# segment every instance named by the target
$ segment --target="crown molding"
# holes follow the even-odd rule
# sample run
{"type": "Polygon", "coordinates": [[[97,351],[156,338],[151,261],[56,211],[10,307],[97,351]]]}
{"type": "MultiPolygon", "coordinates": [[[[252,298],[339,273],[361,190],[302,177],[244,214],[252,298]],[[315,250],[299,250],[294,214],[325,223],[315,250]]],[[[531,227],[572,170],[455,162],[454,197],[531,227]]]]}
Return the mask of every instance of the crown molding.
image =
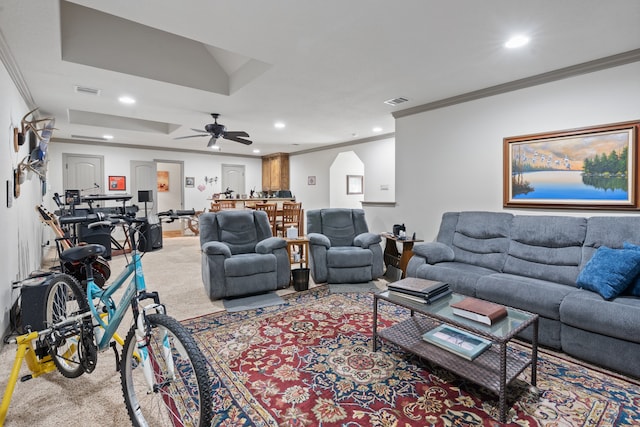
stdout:
{"type": "Polygon", "coordinates": [[[4,65],[9,75],[28,108],[30,110],[34,109],[36,105],[32,95],[15,59],[7,43],[1,30],[0,31],[0,60],[4,65]]]}
{"type": "Polygon", "coordinates": [[[396,119],[450,106],[522,89],[602,70],[640,61],[640,49],[635,49],[630,51],[559,69],[525,78],[447,98],[402,110],[397,111],[391,114],[396,119]]]}

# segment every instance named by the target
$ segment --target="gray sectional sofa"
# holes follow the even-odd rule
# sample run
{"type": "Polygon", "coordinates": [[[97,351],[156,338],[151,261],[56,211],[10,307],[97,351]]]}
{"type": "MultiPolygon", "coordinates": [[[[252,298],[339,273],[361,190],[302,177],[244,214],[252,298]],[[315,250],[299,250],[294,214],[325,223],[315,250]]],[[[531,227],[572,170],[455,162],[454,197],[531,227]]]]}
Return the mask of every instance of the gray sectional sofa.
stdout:
{"type": "Polygon", "coordinates": [[[622,248],[624,243],[640,244],[640,216],[609,216],[591,217],[514,215],[504,212],[450,212],[443,215],[436,241],[413,245],[414,254],[407,267],[407,276],[448,282],[454,291],[539,314],[539,344],[563,351],[572,356],[636,377],[640,377],[640,297],[623,294],[608,300],[598,293],[581,288],[575,281],[599,247],[622,248]]]}

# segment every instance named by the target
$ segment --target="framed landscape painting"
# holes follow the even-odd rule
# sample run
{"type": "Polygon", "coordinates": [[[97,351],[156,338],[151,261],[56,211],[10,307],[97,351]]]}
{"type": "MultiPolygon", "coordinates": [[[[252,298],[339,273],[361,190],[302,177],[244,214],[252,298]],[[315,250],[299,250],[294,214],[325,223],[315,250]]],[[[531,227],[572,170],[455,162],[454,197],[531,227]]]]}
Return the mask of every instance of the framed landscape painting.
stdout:
{"type": "Polygon", "coordinates": [[[621,123],[539,134],[504,138],[503,147],[503,198],[505,207],[562,208],[577,209],[638,209],[638,173],[638,137],[640,122],[621,123]]]}

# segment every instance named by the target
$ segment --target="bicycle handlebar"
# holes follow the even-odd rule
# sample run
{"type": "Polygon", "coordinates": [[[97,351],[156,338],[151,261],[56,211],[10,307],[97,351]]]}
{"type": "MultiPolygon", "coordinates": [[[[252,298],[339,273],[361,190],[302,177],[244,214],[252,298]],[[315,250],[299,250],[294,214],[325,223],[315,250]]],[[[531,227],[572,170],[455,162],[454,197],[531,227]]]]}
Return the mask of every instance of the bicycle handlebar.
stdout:
{"type": "Polygon", "coordinates": [[[183,216],[190,216],[195,215],[195,211],[194,209],[186,210],[176,210],[170,209],[170,210],[162,212],[160,212],[156,215],[160,216],[158,217],[163,216],[178,217],[183,216]]]}
{"type": "Polygon", "coordinates": [[[61,225],[68,224],[72,224],[86,222],[93,222],[100,221],[104,220],[105,216],[104,214],[99,212],[99,213],[88,214],[84,216],[62,216],[58,218],[61,225]]]}

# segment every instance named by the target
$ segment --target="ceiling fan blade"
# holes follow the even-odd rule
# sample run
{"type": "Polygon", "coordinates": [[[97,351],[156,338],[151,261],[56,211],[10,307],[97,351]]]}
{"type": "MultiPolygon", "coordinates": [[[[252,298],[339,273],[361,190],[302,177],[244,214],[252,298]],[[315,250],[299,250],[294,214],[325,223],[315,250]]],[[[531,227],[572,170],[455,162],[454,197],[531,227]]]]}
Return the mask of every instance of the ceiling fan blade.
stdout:
{"type": "Polygon", "coordinates": [[[247,145],[251,145],[252,143],[252,141],[244,139],[234,136],[230,136],[228,131],[228,133],[224,136],[225,139],[241,143],[247,145]]]}
{"type": "Polygon", "coordinates": [[[209,133],[208,131],[199,129],[191,128],[192,131],[203,133],[209,133]]]}
{"type": "Polygon", "coordinates": [[[249,135],[247,132],[243,131],[226,131],[224,135],[228,140],[228,137],[234,138],[232,137],[249,137],[249,135]]]}
{"type": "Polygon", "coordinates": [[[208,134],[202,134],[198,135],[193,135],[178,137],[172,138],[175,140],[179,139],[183,139],[197,137],[208,136],[208,134]]]}
{"type": "Polygon", "coordinates": [[[218,139],[214,136],[212,136],[209,141],[207,147],[207,148],[211,148],[212,147],[216,144],[217,140],[218,139]]]}

